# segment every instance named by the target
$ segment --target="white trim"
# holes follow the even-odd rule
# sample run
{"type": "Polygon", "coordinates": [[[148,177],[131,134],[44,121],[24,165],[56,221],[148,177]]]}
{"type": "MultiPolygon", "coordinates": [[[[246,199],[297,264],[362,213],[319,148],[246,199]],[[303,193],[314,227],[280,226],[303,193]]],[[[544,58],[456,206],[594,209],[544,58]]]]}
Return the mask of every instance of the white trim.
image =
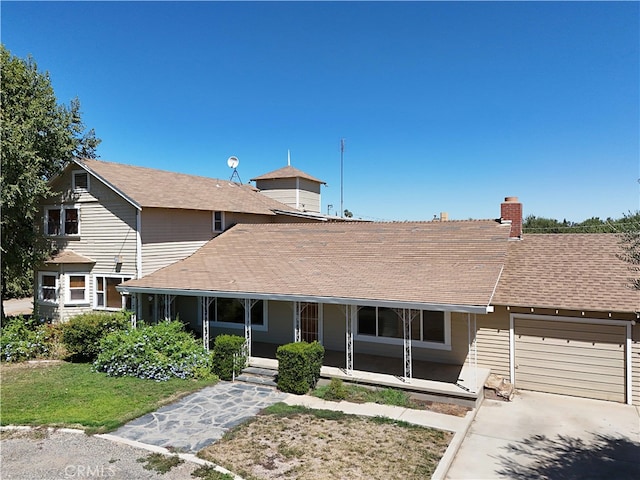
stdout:
{"type": "Polygon", "coordinates": [[[91,174],[90,176],[89,172],[84,169],[79,169],[81,170],[72,170],[71,174],[72,176],[72,188],[74,192],[89,192],[90,190],[90,180],[91,174]],[[86,188],[82,187],[77,187],[76,184],[76,175],[79,174],[85,174],[87,177],[87,186],[86,188]]]}
{"type": "Polygon", "coordinates": [[[162,294],[167,293],[183,296],[210,296],[226,298],[235,298],[242,299],[246,298],[292,302],[296,301],[316,303],[364,306],[373,306],[395,308],[406,308],[418,310],[429,310],[436,311],[485,314],[494,312],[493,306],[424,303],[365,299],[338,297],[310,296],[248,292],[213,291],[207,290],[192,290],[164,288],[140,287],[123,285],[118,287],[119,292],[128,293],[162,294]]]}
{"type": "Polygon", "coordinates": [[[58,272],[48,271],[38,271],[38,283],[37,298],[39,304],[48,305],[58,305],[60,297],[60,275],[58,272]],[[55,276],[55,301],[47,300],[43,299],[42,292],[42,276],[55,276]]]}
{"type": "Polygon", "coordinates": [[[141,218],[142,210],[138,209],[136,212],[136,276],[135,278],[139,279],[143,277],[142,266],[142,251],[141,228],[141,218]]]}
{"type": "Polygon", "coordinates": [[[121,280],[121,282],[134,278],[135,275],[103,273],[95,273],[92,275],[93,279],[93,295],[92,306],[94,310],[109,311],[119,311],[126,307],[126,300],[125,295],[121,294],[121,308],[108,307],[106,306],[107,302],[106,295],[106,278],[117,278],[121,280]],[[97,281],[98,277],[103,278],[103,291],[99,291],[105,295],[104,301],[105,305],[102,306],[98,305],[98,290],[97,281]]]}
{"type": "Polygon", "coordinates": [[[90,305],[89,295],[90,281],[90,275],[87,271],[86,273],[80,272],[68,272],[63,275],[62,276],[65,289],[65,297],[64,306],[71,306],[90,305]],[[84,295],[82,299],[71,299],[71,277],[84,277],[84,295]]]}
{"type": "Polygon", "coordinates": [[[517,318],[546,321],[605,325],[626,327],[625,334],[625,397],[627,405],[632,403],[632,385],[631,370],[632,366],[631,343],[631,329],[632,321],[620,320],[559,316],[519,313],[510,313],[510,348],[509,356],[511,383],[517,388],[515,376],[515,319],[517,318]]]}

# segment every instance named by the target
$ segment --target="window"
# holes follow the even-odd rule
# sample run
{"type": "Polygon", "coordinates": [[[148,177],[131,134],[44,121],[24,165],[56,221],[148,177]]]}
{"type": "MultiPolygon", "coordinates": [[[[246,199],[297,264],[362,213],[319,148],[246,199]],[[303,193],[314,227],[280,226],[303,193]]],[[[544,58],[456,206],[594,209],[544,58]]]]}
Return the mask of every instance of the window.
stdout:
{"type": "Polygon", "coordinates": [[[77,192],[89,191],[89,174],[85,171],[73,171],[73,190],[77,192]]]}
{"type": "Polygon", "coordinates": [[[224,215],[222,211],[214,211],[213,214],[213,231],[216,232],[222,232],[224,229],[224,215]]]}
{"type": "MultiPolygon", "coordinates": [[[[361,307],[358,313],[357,334],[360,340],[377,341],[384,343],[401,343],[404,336],[402,314],[401,310],[382,307],[361,307]]],[[[411,327],[411,339],[430,348],[450,348],[450,312],[409,310],[412,318],[411,327]]]]}
{"type": "Polygon", "coordinates": [[[68,279],[67,292],[65,304],[75,304],[88,303],[88,275],[84,274],[69,274],[68,279]]]}
{"type": "Polygon", "coordinates": [[[39,301],[49,303],[58,303],[58,274],[51,272],[39,272],[38,277],[39,290],[38,295],[39,301]]]}
{"type": "MultiPolygon", "coordinates": [[[[244,326],[244,301],[239,299],[225,298],[218,297],[214,299],[209,308],[209,318],[211,322],[233,325],[244,326]]],[[[260,300],[255,302],[251,310],[251,325],[259,327],[265,327],[266,310],[264,301],[260,300]]]]}
{"type": "Polygon", "coordinates": [[[45,234],[50,236],[79,235],[80,231],[79,210],[76,206],[64,206],[60,207],[45,207],[45,234]]]}
{"type": "Polygon", "coordinates": [[[125,308],[130,309],[130,296],[123,296],[117,291],[116,287],[123,282],[130,279],[131,277],[116,276],[94,276],[95,294],[95,298],[94,302],[95,308],[103,309],[118,310],[125,308]]]}

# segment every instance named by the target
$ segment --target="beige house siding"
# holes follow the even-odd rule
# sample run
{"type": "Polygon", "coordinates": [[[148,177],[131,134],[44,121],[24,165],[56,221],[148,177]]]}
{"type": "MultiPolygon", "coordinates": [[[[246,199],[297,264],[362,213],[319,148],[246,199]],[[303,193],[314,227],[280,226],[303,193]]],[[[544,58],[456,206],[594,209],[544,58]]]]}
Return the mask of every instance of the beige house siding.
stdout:
{"type": "MultiPolygon", "coordinates": [[[[476,320],[476,342],[478,366],[482,368],[488,368],[493,373],[509,379],[510,364],[509,359],[509,313],[505,307],[496,306],[493,313],[485,315],[477,315],[476,320]]],[[[472,363],[473,359],[468,356],[465,362],[468,365],[472,363]]]]}
{"type": "Polygon", "coordinates": [[[143,208],[141,216],[142,266],[143,276],[148,274],[182,259],[192,254],[217,234],[213,232],[213,212],[207,211],[154,208],[143,208]]]}
{"type": "Polygon", "coordinates": [[[632,373],[632,401],[633,405],[640,406],[640,326],[637,324],[632,327],[631,357],[632,357],[631,363],[632,373]]]}

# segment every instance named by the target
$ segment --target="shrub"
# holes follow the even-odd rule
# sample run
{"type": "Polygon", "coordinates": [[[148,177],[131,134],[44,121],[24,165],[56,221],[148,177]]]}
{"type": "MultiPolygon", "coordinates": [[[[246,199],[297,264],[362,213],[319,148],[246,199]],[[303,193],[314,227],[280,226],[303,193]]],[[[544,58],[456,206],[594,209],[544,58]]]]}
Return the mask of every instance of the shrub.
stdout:
{"type": "Polygon", "coordinates": [[[10,362],[18,362],[39,357],[48,356],[49,352],[49,345],[47,341],[46,329],[47,325],[30,319],[26,319],[22,316],[15,317],[7,317],[0,329],[0,360],[10,362]]]}
{"type": "Polygon", "coordinates": [[[279,363],[278,370],[278,388],[283,391],[296,394],[304,394],[315,386],[320,375],[320,370],[324,354],[324,349],[317,341],[310,343],[302,342],[291,343],[278,347],[276,355],[279,363]]]}
{"type": "Polygon", "coordinates": [[[325,392],[324,397],[325,400],[342,400],[346,399],[347,395],[347,391],[342,380],[336,378],[332,378],[325,392]]]}
{"type": "Polygon", "coordinates": [[[244,337],[233,335],[220,335],[215,338],[212,356],[212,371],[219,377],[224,380],[232,380],[233,376],[239,374],[246,365],[247,361],[245,346],[246,341],[244,337]]]}
{"type": "Polygon", "coordinates": [[[100,341],[108,334],[115,331],[126,329],[130,327],[130,312],[121,311],[113,313],[101,312],[88,312],[73,317],[66,323],[62,327],[62,340],[68,352],[73,360],[80,361],[91,361],[95,359],[100,352],[100,341]]]}
{"type": "Polygon", "coordinates": [[[174,377],[183,379],[190,378],[212,378],[210,356],[194,336],[184,330],[184,325],[178,321],[163,321],[156,325],[150,326],[142,325],[135,329],[121,330],[110,333],[100,343],[101,351],[94,363],[94,368],[111,376],[127,376],[164,381],[174,377]]]}

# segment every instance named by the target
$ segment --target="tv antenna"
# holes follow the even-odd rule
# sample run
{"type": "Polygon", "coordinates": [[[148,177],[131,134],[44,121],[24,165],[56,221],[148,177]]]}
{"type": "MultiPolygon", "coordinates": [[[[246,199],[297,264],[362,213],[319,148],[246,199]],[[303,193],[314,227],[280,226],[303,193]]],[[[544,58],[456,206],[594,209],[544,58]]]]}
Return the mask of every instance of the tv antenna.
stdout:
{"type": "Polygon", "coordinates": [[[237,171],[237,168],[239,164],[239,159],[235,156],[230,156],[227,161],[227,165],[234,170],[230,178],[230,181],[234,181],[234,178],[237,178],[237,183],[243,184],[242,183],[242,182],[239,175],[237,171]]]}

